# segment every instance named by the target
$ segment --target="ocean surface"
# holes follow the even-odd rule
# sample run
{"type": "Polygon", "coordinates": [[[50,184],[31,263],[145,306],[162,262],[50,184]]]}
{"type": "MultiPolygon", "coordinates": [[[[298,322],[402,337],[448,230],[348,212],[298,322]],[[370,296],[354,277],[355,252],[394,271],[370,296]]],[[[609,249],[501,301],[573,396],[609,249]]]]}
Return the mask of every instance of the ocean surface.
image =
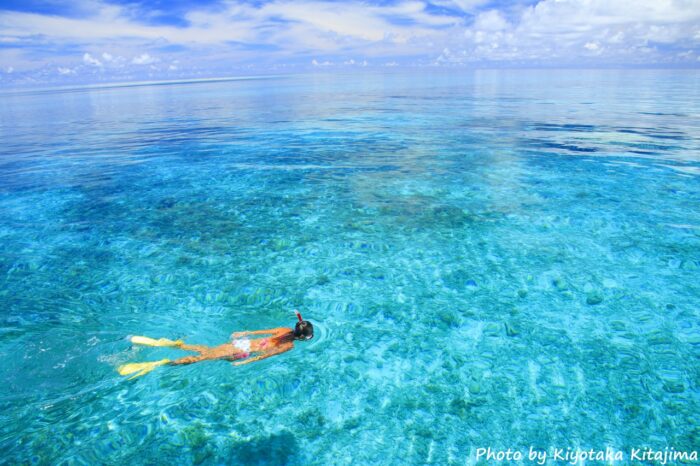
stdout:
{"type": "Polygon", "coordinates": [[[289,76],[216,82],[3,93],[0,103],[0,464],[234,464],[238,465],[475,464],[477,448],[700,449],[700,71],[566,71],[546,70],[289,76]],[[228,341],[230,332],[293,325],[295,308],[315,324],[317,337],[282,355],[238,368],[220,361],[159,369],[129,381],[115,371],[120,364],[188,355],[175,349],[132,346],[130,335],[175,338],[211,346],[228,341]]]}

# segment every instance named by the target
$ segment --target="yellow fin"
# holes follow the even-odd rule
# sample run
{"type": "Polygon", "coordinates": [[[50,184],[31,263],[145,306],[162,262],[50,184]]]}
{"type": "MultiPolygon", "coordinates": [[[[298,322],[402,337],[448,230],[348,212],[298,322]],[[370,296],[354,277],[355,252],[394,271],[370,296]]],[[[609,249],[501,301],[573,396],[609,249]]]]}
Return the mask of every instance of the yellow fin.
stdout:
{"type": "Polygon", "coordinates": [[[149,362],[137,363],[131,363],[120,366],[117,370],[120,375],[124,376],[134,374],[130,379],[132,379],[146,374],[150,372],[157,367],[164,365],[171,361],[168,359],[161,359],[163,360],[149,362]]]}
{"type": "Polygon", "coordinates": [[[179,346],[185,343],[181,340],[174,341],[164,338],[158,339],[158,340],[143,336],[131,336],[131,342],[135,344],[146,345],[146,346],[165,347],[179,346]]]}

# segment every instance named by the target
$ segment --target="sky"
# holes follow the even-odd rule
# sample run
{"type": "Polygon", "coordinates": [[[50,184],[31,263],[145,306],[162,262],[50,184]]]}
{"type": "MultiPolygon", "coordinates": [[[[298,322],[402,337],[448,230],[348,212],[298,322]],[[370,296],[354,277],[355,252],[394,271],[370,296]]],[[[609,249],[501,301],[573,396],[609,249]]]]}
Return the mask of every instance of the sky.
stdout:
{"type": "Polygon", "coordinates": [[[596,67],[677,67],[700,68],[700,0],[385,0],[363,1],[307,0],[76,0],[0,0],[0,86],[73,83],[90,83],[199,78],[225,76],[279,74],[295,72],[399,68],[596,67]]]}

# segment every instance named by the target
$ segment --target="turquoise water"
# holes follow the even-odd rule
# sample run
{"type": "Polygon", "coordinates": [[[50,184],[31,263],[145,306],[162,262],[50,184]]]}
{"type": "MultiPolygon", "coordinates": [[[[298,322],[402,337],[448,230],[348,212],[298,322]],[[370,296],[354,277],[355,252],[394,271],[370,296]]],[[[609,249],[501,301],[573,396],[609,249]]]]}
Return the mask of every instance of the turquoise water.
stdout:
{"type": "Polygon", "coordinates": [[[476,464],[476,448],[700,448],[700,73],[692,71],[481,71],[455,74],[324,75],[195,84],[24,93],[0,96],[0,358],[0,462],[43,464],[476,464]],[[316,338],[281,356],[239,368],[222,361],[163,368],[129,382],[114,372],[119,364],[185,355],[175,350],[131,346],[129,335],[177,338],[204,345],[225,342],[232,331],[293,325],[295,307],[317,326],[316,338]]]}

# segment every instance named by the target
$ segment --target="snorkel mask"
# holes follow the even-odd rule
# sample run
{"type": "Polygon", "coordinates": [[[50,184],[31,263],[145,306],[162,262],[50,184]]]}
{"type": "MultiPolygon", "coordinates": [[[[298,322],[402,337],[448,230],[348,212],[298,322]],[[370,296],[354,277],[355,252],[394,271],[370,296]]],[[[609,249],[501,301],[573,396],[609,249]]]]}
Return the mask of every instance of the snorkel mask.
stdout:
{"type": "Polygon", "coordinates": [[[298,310],[294,310],[298,320],[295,326],[293,333],[295,339],[300,340],[309,340],[313,338],[313,326],[310,322],[303,320],[302,316],[298,310]]]}

